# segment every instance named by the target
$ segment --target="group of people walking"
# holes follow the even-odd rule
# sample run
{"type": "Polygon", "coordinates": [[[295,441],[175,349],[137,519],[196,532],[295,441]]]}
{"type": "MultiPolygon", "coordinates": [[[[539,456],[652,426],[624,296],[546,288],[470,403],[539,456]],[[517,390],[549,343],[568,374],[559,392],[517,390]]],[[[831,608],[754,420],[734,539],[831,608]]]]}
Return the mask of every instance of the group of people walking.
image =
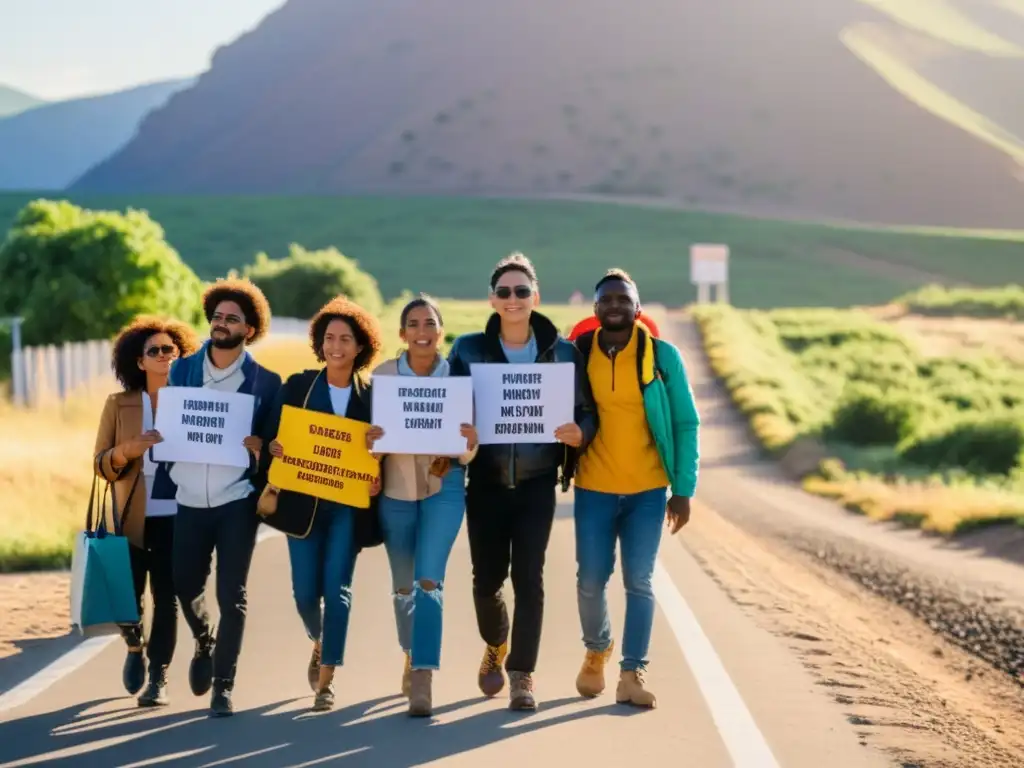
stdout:
{"type": "Polygon", "coordinates": [[[698,472],[698,413],[679,351],[642,323],[638,287],[626,272],[611,269],[595,285],[594,312],[599,325],[569,342],[536,307],[540,295],[535,267],[520,253],[500,260],[490,276],[491,317],[482,331],[457,337],[447,357],[438,349],[445,335],[441,309],[426,296],[411,300],[400,315],[401,352],[373,368],[383,345],[380,324],[369,312],[342,296],[327,303],[309,323],[310,345],[322,368],[295,374],[286,380],[259,364],[246,349],[266,334],[271,310],[263,294],[249,281],[231,279],[212,284],[202,298],[211,336],[200,345],[190,327],[173,320],[140,316],[115,340],[112,365],[124,390],[107,398],[94,451],[96,473],[113,484],[127,538],[140,617],[148,578],[154,618],[147,638],[140,623],[121,628],[127,647],[122,682],[142,707],[168,703],[167,670],[174,656],[178,606],[196,641],[188,679],[195,696],[211,693],[211,715],[231,715],[236,666],[245,630],[248,577],[264,498],[276,491],[267,481],[270,463],[287,455],[289,447],[277,439],[282,411],[287,404],[365,422],[369,452],[384,434],[372,417],[373,375],[433,377],[467,376],[477,363],[572,363],[575,367],[574,420],[555,430],[556,442],[480,445],[474,424],[460,425],[467,447],[461,456],[383,454],[370,510],[304,497],[316,510],[307,534],[287,539],[295,607],[312,645],[306,673],[317,711],[334,706],[334,670],[344,664],[355,563],[377,524],[390,564],[396,631],[405,658],[400,687],[414,716],[432,713],[432,674],[440,668],[444,594],[448,559],[465,517],[470,548],[475,613],[484,649],[477,682],[484,695],[495,697],[508,685],[510,710],[536,709],[534,683],[544,612],[544,565],[559,491],[574,485],[578,609],[585,655],[575,683],[582,697],[601,695],[614,646],[605,595],[620,542],[626,601],[616,701],[650,708],[657,702],[644,680],[655,609],[652,576],[665,523],[674,535],[688,520],[698,472]],[[247,468],[152,461],[150,448],[163,438],[153,429],[161,388],[169,385],[245,393],[255,398],[247,468]],[[215,552],[219,624],[213,628],[206,605],[205,587],[215,552]],[[511,622],[502,590],[509,576],[516,601],[511,622]]]}

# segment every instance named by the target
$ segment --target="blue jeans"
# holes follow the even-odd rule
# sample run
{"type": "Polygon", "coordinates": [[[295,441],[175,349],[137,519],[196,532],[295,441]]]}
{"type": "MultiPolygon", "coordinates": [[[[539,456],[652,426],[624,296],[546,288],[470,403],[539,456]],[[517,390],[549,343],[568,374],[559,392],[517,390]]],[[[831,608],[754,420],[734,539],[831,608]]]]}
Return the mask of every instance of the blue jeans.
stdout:
{"type": "Polygon", "coordinates": [[[623,634],[621,670],[631,671],[646,668],[655,609],[655,601],[651,582],[666,516],[667,488],[662,488],[624,496],[576,488],[574,510],[578,572],[577,577],[577,598],[584,644],[589,651],[606,651],[612,641],[606,597],[606,586],[614,570],[616,542],[621,541],[622,570],[626,596],[625,626],[623,634]]]}
{"type": "Polygon", "coordinates": [[[351,588],[355,559],[353,528],[354,516],[362,511],[347,506],[321,501],[310,533],[303,539],[288,537],[293,594],[298,612],[310,639],[321,644],[321,663],[325,666],[339,666],[343,664],[351,603],[351,588]]]}
{"type": "Polygon", "coordinates": [[[465,510],[465,468],[454,463],[443,479],[441,488],[436,494],[418,501],[405,501],[382,496],[380,502],[380,513],[385,545],[391,569],[394,607],[399,643],[404,651],[410,654],[413,669],[439,669],[442,640],[443,587],[449,555],[462,524],[465,510]],[[433,582],[436,587],[431,590],[422,589],[421,582],[433,582]]]}

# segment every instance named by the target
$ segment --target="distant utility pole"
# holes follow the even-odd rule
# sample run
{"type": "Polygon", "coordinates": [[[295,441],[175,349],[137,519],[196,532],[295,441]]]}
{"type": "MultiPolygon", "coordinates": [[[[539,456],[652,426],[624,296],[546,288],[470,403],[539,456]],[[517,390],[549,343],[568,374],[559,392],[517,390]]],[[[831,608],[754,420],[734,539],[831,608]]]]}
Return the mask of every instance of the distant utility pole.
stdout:
{"type": "Polygon", "coordinates": [[[12,348],[11,360],[12,368],[12,391],[14,406],[20,407],[26,404],[26,383],[24,360],[21,339],[21,328],[24,318],[19,316],[0,318],[0,321],[11,324],[12,348]]]}

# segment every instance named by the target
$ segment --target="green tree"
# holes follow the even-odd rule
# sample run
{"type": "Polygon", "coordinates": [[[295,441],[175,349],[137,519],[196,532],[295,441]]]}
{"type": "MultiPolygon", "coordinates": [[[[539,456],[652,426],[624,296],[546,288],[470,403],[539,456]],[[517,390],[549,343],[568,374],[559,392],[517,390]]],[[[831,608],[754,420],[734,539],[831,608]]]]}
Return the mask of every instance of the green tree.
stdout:
{"type": "Polygon", "coordinates": [[[164,230],[143,211],[129,209],[126,213],[86,210],[67,201],[35,200],[22,209],[0,248],[0,315],[23,315],[25,344],[45,344],[108,338],[139,313],[165,314],[197,326],[202,320],[201,295],[202,283],[164,238],[164,230]]]}
{"type": "Polygon", "coordinates": [[[372,313],[378,314],[383,310],[384,302],[375,277],[360,268],[357,261],[344,256],[335,248],[310,251],[299,245],[291,244],[288,257],[274,260],[263,253],[258,254],[254,263],[245,267],[242,276],[248,278],[264,292],[275,315],[286,317],[310,318],[328,301],[339,294],[343,294],[372,313]]]}

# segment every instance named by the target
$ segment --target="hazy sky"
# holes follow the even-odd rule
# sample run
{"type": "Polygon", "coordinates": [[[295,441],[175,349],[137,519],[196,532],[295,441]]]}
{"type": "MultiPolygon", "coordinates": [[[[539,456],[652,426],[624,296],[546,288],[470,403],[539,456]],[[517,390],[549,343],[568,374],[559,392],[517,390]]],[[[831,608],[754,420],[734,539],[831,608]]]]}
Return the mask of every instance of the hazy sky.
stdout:
{"type": "Polygon", "coordinates": [[[284,0],[0,0],[0,82],[49,100],[105,92],[152,81],[194,75],[207,69],[213,50],[253,27],[270,11],[284,4],[284,0]]]}

